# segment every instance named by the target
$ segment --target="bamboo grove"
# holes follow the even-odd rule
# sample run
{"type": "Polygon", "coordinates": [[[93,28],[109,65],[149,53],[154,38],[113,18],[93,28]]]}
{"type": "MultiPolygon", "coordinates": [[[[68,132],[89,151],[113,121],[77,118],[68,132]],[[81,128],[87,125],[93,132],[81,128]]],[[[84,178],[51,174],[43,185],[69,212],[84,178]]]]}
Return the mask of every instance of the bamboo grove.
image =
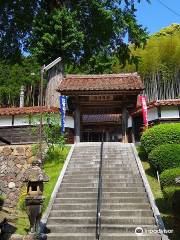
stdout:
{"type": "MultiPolygon", "coordinates": [[[[148,41],[144,49],[137,49],[133,51],[134,55],[138,57],[139,63],[137,66],[132,65],[128,65],[120,71],[125,72],[138,71],[142,77],[144,82],[145,88],[145,93],[149,100],[166,99],[180,98],[180,24],[172,24],[172,25],[151,36],[148,41]]],[[[117,71],[117,66],[113,69],[117,71]]]]}

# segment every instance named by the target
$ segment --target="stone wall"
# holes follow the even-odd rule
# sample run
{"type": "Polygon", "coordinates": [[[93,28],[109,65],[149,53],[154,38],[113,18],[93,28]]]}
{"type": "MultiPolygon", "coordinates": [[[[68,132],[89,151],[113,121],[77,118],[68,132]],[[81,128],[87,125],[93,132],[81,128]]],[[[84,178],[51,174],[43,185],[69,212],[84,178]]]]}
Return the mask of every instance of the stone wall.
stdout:
{"type": "Polygon", "coordinates": [[[34,159],[33,155],[32,154],[32,147],[29,145],[21,145],[17,146],[8,146],[0,147],[0,194],[6,195],[5,196],[5,201],[4,205],[7,207],[14,208],[17,204],[23,184],[23,179],[26,168],[27,169],[34,159]]]}

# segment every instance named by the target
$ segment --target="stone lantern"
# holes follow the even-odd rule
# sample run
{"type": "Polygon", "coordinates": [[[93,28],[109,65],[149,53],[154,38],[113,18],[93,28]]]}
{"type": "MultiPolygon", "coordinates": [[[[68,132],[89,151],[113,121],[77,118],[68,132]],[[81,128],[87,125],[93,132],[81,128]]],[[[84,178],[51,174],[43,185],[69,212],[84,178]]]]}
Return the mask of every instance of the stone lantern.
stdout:
{"type": "Polygon", "coordinates": [[[30,224],[30,233],[34,234],[40,232],[40,221],[42,213],[42,205],[44,200],[43,193],[43,183],[49,181],[49,177],[43,172],[40,166],[41,165],[41,161],[40,160],[37,160],[33,161],[32,166],[29,167],[25,173],[24,182],[28,183],[27,184],[27,195],[25,199],[25,201],[26,209],[30,224]]]}

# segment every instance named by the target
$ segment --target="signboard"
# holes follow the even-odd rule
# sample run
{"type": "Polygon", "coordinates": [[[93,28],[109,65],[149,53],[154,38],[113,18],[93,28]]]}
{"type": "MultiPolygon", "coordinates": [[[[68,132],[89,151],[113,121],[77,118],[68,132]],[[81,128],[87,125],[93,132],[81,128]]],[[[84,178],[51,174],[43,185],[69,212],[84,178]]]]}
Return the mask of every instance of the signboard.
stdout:
{"type": "Polygon", "coordinates": [[[147,127],[148,125],[148,120],[147,107],[146,100],[146,96],[140,95],[139,98],[142,108],[143,120],[144,126],[147,127]]]}
{"type": "Polygon", "coordinates": [[[65,133],[65,123],[66,109],[66,104],[67,100],[66,96],[60,96],[60,106],[61,120],[61,132],[62,134],[65,133]]]}

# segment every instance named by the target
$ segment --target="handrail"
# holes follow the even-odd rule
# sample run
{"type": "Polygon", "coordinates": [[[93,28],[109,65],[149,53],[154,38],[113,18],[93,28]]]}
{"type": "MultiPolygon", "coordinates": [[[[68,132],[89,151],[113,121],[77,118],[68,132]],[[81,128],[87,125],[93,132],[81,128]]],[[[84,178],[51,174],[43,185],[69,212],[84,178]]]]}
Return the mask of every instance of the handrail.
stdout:
{"type": "Polygon", "coordinates": [[[100,158],[99,169],[99,173],[98,188],[97,205],[96,222],[96,240],[99,240],[100,239],[101,229],[101,210],[102,194],[102,167],[103,151],[103,142],[102,140],[101,145],[100,158]]]}

